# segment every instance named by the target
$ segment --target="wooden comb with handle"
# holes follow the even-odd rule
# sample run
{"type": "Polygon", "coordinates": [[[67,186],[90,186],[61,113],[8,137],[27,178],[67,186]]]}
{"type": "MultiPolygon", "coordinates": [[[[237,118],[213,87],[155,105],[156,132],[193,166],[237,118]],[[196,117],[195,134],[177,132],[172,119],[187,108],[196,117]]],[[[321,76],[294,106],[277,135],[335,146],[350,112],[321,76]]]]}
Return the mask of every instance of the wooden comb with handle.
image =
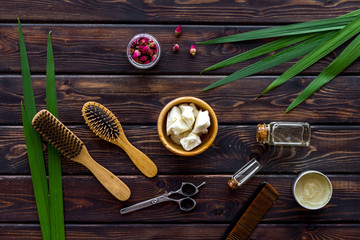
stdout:
{"type": "Polygon", "coordinates": [[[83,165],[88,168],[104,187],[115,197],[121,201],[125,201],[129,198],[131,193],[129,188],[121,180],[108,170],[96,162],[90,155],[83,142],[61,122],[47,110],[40,110],[34,117],[32,121],[32,125],[41,135],[45,139],[49,142],[61,153],[68,158],[83,165]]]}
{"type": "Polygon", "coordinates": [[[124,132],[120,123],[114,114],[108,109],[104,106],[98,103],[94,102],[88,102],[83,105],[82,112],[86,123],[95,134],[101,138],[122,148],[127,154],[139,170],[146,176],[151,178],[157,175],[157,168],[154,162],[142,152],[131,144],[126,137],[124,132]]]}

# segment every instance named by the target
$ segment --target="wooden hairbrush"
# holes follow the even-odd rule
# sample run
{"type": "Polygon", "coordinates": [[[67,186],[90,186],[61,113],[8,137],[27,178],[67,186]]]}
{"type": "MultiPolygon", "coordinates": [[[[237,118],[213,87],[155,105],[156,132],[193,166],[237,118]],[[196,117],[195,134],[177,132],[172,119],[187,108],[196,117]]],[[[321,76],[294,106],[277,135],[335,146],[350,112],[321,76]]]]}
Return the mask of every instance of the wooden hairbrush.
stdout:
{"type": "Polygon", "coordinates": [[[61,122],[47,110],[40,110],[34,117],[32,121],[32,125],[41,135],[45,139],[53,145],[62,154],[68,158],[83,165],[88,168],[105,188],[114,196],[121,201],[125,201],[129,198],[131,193],[129,188],[117,177],[115,175],[99,164],[90,156],[87,149],[82,141],[61,122]]]}
{"type": "Polygon", "coordinates": [[[132,145],[127,139],[120,123],[116,117],[112,112],[102,105],[98,103],[94,102],[88,102],[84,104],[82,110],[83,116],[86,123],[95,134],[101,138],[120,147],[125,151],[136,166],[144,175],[148,177],[152,177],[156,176],[157,172],[157,168],[153,161],[142,152],[132,145]]]}

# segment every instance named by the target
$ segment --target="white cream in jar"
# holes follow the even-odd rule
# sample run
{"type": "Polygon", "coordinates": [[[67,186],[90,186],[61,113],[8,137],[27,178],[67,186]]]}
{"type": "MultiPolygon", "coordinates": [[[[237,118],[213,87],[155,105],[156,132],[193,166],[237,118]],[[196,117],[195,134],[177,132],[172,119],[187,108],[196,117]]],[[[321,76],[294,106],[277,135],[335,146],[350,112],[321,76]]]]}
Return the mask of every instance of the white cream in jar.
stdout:
{"type": "Polygon", "coordinates": [[[330,181],[325,175],[320,172],[316,171],[308,171],[301,173],[295,181],[293,189],[293,193],[295,198],[300,205],[308,209],[313,210],[321,208],[326,205],[329,201],[332,195],[332,186],[330,181]]]}

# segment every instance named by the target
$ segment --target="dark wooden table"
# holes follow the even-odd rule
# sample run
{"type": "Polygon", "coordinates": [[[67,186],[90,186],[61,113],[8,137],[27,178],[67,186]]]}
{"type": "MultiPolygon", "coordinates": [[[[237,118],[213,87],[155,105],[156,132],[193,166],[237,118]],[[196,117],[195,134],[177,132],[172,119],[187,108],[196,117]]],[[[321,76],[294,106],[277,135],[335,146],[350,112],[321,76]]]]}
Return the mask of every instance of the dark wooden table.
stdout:
{"type": "Polygon", "coordinates": [[[22,91],[16,17],[21,18],[28,52],[38,110],[45,107],[46,34],[51,30],[55,59],[59,113],[59,118],[84,141],[94,159],[117,175],[131,188],[132,196],[127,202],[119,202],[100,185],[85,167],[66,159],[62,161],[66,232],[67,239],[219,239],[237,212],[261,182],[267,181],[279,191],[280,197],[252,234],[251,239],[360,239],[360,61],[356,61],[341,75],[328,84],[298,108],[288,114],[283,114],[286,107],[297,95],[339,52],[334,52],[282,86],[257,100],[253,98],[293,63],[288,63],[208,92],[201,92],[201,88],[249,64],[247,62],[202,75],[199,71],[219,61],[264,43],[268,40],[218,45],[197,45],[197,56],[191,57],[188,52],[192,43],[217,37],[272,26],[339,16],[359,8],[359,1],[304,1],[137,1],[28,1],[22,0],[6,1],[0,0],[0,239],[41,239],[21,120],[20,103],[23,98],[22,91]],[[156,123],[158,115],[166,103],[179,96],[193,96],[201,98],[212,106],[219,120],[219,131],[213,146],[202,154],[195,157],[180,157],[169,152],[161,143],[157,134],[156,123]],[[123,151],[95,136],[85,125],[80,111],[83,104],[91,100],[100,102],[112,110],[119,119],[129,140],[151,158],[158,165],[159,173],[157,177],[149,179],[141,175],[123,151]],[[311,146],[306,148],[268,147],[255,142],[255,129],[257,124],[272,121],[306,121],[312,125],[311,146]],[[334,190],[330,203],[322,210],[310,211],[301,208],[293,199],[291,188],[294,179],[299,172],[311,169],[321,171],[330,177],[334,190]],[[165,203],[127,215],[120,215],[119,209],[177,188],[183,180],[198,184],[206,180],[206,185],[196,197],[198,205],[192,213],[181,213],[175,203],[165,203]],[[131,37],[140,32],[149,32],[159,38],[163,51],[159,63],[150,70],[137,70],[129,64],[125,54],[126,46],[131,37]],[[233,173],[254,156],[264,167],[255,177],[240,189],[232,192],[225,183],[233,173]],[[174,30],[181,23],[183,31],[179,38],[174,38],[174,30]],[[175,55],[172,51],[172,43],[179,43],[181,49],[175,55]]]}

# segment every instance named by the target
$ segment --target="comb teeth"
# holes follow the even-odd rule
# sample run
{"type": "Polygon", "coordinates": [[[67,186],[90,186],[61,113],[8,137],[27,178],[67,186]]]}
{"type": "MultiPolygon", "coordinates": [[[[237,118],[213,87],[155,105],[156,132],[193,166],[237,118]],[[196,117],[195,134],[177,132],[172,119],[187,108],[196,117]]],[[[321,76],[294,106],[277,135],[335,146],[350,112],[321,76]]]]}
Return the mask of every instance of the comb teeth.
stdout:
{"type": "Polygon", "coordinates": [[[231,240],[243,240],[246,238],[243,238],[235,233],[231,233],[233,234],[231,235],[226,239],[231,240]]]}
{"type": "Polygon", "coordinates": [[[84,104],[82,111],[85,122],[96,135],[108,141],[113,140],[119,137],[119,129],[120,123],[112,112],[102,105],[98,103],[94,102],[88,102],[84,104]]]}
{"type": "Polygon", "coordinates": [[[267,183],[260,185],[260,189],[257,190],[253,200],[252,200],[250,205],[246,208],[244,212],[241,210],[227,230],[221,239],[230,240],[244,240],[248,239],[255,228],[260,221],[276,201],[280,195],[270,184],[267,183]]]}
{"type": "Polygon", "coordinates": [[[67,157],[71,159],[79,155],[83,146],[83,142],[62,123],[54,116],[50,112],[46,110],[42,110],[37,113],[34,117],[32,121],[32,125],[41,135],[45,139],[52,144],[55,148],[59,150],[60,153],[67,157]]]}

